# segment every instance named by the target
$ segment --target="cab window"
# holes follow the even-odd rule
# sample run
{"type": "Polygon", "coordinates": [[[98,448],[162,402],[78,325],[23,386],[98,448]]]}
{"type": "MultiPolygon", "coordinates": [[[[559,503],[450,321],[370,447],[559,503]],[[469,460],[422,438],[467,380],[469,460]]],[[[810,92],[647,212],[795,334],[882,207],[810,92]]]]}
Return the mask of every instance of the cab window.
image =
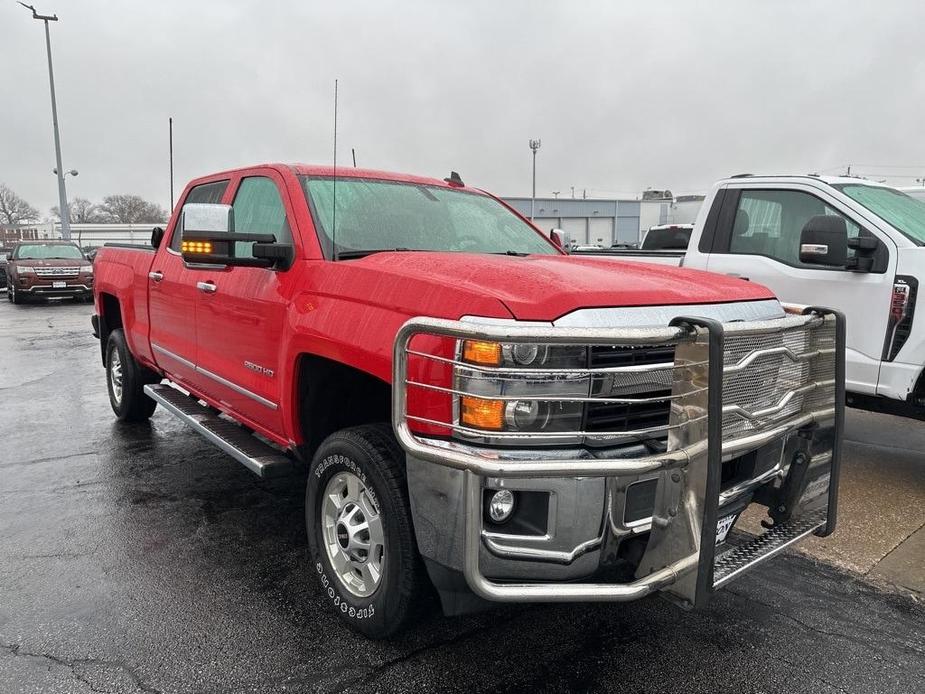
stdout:
{"type": "MultiPolygon", "coordinates": [[[[799,258],[800,234],[808,219],[818,215],[836,215],[845,219],[849,238],[856,237],[861,233],[859,226],[816,197],[805,192],[786,190],[743,190],[740,194],[730,239],[729,253],[759,255],[771,258],[792,266],[818,269],[819,266],[802,263],[799,258]]],[[[848,249],[849,258],[854,256],[854,249],[848,249]]]]}
{"type": "MultiPolygon", "coordinates": [[[[234,231],[238,233],[257,233],[274,235],[277,243],[292,244],[292,238],[283,203],[276,183],[270,178],[259,176],[242,179],[233,203],[234,221],[234,231]]],[[[252,257],[252,243],[235,243],[235,257],[252,257]]]]}
{"type": "MultiPolygon", "coordinates": [[[[228,179],[199,185],[192,188],[183,203],[216,204],[220,204],[229,183],[228,179]]],[[[180,248],[181,236],[178,223],[174,231],[170,246],[171,250],[179,252],[180,248]]]]}

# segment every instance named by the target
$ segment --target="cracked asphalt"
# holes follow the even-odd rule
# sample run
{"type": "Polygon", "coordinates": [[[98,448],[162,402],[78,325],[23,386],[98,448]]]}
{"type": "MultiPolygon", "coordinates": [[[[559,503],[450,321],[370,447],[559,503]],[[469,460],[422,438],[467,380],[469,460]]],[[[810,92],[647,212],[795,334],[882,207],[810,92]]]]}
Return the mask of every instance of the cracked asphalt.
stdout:
{"type": "MultiPolygon", "coordinates": [[[[685,614],[657,597],[625,605],[516,606],[452,620],[433,613],[406,635],[386,643],[369,642],[345,630],[328,609],[308,567],[302,515],[304,476],[262,482],[162,411],[146,426],[117,425],[109,409],[97,343],[90,334],[90,305],[56,304],[16,306],[1,302],[0,317],[0,692],[130,692],[470,691],[769,692],[918,692],[925,681],[925,606],[910,593],[894,590],[806,555],[784,554],[719,592],[710,610],[685,614]]],[[[886,469],[892,462],[872,447],[849,447],[861,466],[886,469]]],[[[861,429],[871,422],[860,412],[848,417],[861,429]]]]}

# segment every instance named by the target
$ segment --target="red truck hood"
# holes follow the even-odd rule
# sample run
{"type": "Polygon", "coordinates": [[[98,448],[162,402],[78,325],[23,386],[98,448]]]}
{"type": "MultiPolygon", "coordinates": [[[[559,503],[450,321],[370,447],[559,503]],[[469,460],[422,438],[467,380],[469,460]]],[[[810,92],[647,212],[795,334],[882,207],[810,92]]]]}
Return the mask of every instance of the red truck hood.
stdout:
{"type": "Polygon", "coordinates": [[[536,256],[522,257],[459,253],[397,252],[373,254],[362,259],[342,262],[389,275],[419,289],[423,283],[468,295],[487,295],[499,300],[517,320],[551,321],[579,308],[714,303],[768,299],[775,296],[761,285],[724,275],[659,265],[567,256],[536,256]]]}

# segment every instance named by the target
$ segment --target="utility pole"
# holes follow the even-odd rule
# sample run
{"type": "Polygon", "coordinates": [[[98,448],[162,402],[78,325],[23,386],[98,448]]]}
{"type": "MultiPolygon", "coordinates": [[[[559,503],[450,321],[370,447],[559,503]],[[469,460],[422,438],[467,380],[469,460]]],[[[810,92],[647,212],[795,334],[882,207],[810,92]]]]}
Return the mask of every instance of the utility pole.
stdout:
{"type": "Polygon", "coordinates": [[[533,154],[533,164],[532,187],[531,210],[530,220],[534,220],[536,191],[536,154],[541,145],[541,141],[538,139],[534,140],[532,139],[528,142],[533,154]]]}
{"type": "Polygon", "coordinates": [[[173,136],[172,117],[169,117],[169,166],[170,188],[170,213],[173,214],[174,204],[174,169],[173,146],[173,136]]]}
{"type": "Polygon", "coordinates": [[[50,39],[49,21],[58,21],[57,15],[39,15],[33,6],[18,2],[24,7],[31,10],[33,18],[44,22],[48,64],[54,136],[56,155],[56,169],[58,180],[59,203],[62,237],[65,241],[71,239],[69,214],[62,161],[57,112],[50,39]]]}
{"type": "Polygon", "coordinates": [[[571,186],[571,198],[574,199],[575,197],[575,187],[573,186],[571,186]]]}

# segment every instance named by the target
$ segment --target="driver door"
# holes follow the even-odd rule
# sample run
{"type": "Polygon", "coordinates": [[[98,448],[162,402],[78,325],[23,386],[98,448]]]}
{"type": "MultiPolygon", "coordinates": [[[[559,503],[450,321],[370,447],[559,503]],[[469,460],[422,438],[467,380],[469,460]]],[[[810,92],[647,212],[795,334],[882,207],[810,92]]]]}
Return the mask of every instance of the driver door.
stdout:
{"type": "Polygon", "coordinates": [[[723,204],[734,206],[734,214],[725,215],[732,225],[717,231],[717,245],[708,258],[707,270],[741,277],[768,286],[782,302],[829,307],[844,312],[848,319],[847,341],[848,391],[875,394],[890,312],[896,252],[885,252],[892,241],[868,229],[849,212],[842,209],[837,200],[816,189],[792,184],[786,188],[768,186],[729,188],[723,204]],[[803,263],[799,260],[800,234],[804,225],[813,215],[839,215],[845,219],[849,237],[861,235],[877,237],[884,246],[879,261],[871,272],[858,272],[803,263]]]}
{"type": "MultiPolygon", "coordinates": [[[[197,361],[201,388],[205,394],[220,402],[261,433],[280,442],[285,442],[281,406],[284,390],[281,375],[287,308],[293,283],[289,281],[291,272],[257,267],[198,266],[190,269],[192,283],[196,287],[197,361]]],[[[259,170],[239,180],[233,195],[234,231],[241,233],[270,233],[281,243],[292,243],[292,209],[281,177],[273,170],[259,170]]],[[[235,256],[251,255],[251,243],[236,243],[235,256]]]]}

